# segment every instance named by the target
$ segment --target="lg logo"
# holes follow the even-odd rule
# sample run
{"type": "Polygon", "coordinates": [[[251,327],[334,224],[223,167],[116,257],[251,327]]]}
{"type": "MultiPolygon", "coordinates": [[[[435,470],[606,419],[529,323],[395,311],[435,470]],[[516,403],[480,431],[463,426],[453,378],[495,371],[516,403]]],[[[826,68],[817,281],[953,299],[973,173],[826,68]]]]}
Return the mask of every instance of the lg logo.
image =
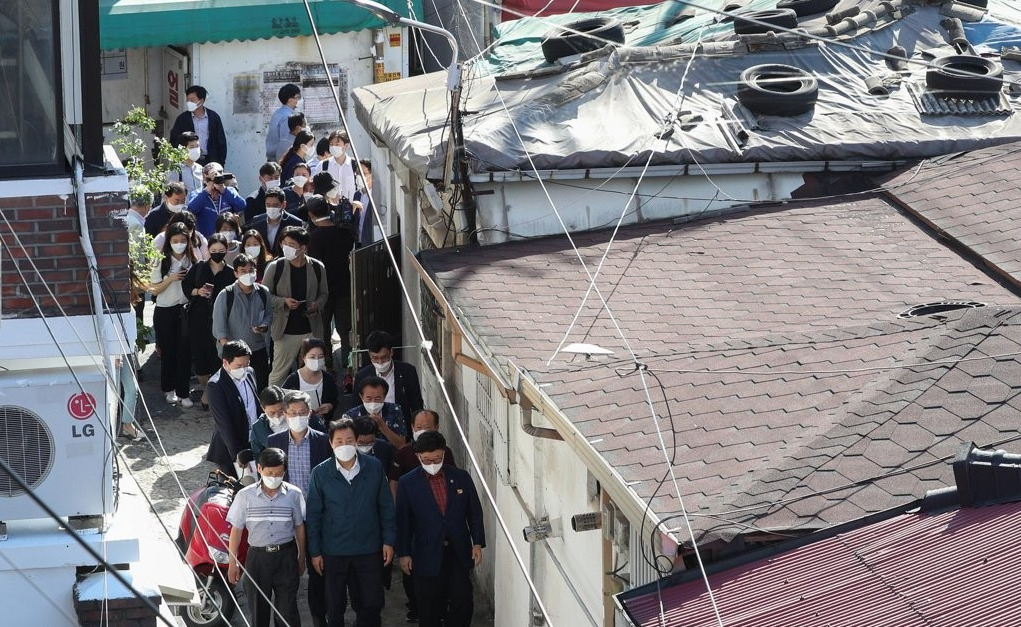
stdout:
{"type": "MultiPolygon", "coordinates": [[[[91,417],[96,414],[96,402],[95,397],[85,391],[70,397],[67,404],[67,409],[70,416],[74,419],[80,421],[88,420],[91,417]]],[[[90,423],[82,425],[72,425],[72,438],[95,437],[95,426],[90,423]]]]}

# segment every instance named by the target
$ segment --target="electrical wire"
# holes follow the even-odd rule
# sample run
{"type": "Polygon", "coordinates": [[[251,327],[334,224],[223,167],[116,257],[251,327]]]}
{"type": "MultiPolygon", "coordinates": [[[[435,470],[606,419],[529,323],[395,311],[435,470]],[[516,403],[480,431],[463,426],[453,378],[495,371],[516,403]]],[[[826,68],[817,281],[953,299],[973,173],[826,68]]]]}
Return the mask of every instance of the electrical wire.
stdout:
{"type": "Polygon", "coordinates": [[[109,573],[154,615],[161,622],[170,627],[177,627],[160,612],[158,607],[147,597],[139,591],[125,578],[123,574],[105,559],[74,531],[67,527],[59,516],[46,502],[37,495],[34,489],[25,482],[23,478],[12,469],[4,458],[0,455],[0,469],[10,477],[26,495],[54,521],[78,544],[109,573]]]}
{"type": "MultiPolygon", "coordinates": [[[[61,343],[57,341],[56,337],[43,311],[27,278],[21,270],[20,265],[15,262],[15,267],[25,287],[35,306],[40,318],[43,321],[53,343],[57,348],[63,358],[64,362],[76,383],[80,391],[85,392],[84,386],[78,378],[75,370],[71,365],[69,359],[64,351],[61,343]]],[[[0,208],[0,217],[8,227],[22,253],[29,262],[38,277],[45,288],[50,297],[56,305],[62,317],[70,319],[60,302],[53,293],[44,279],[42,274],[27,251],[17,233],[13,228],[4,211],[0,208]]],[[[100,420],[100,425],[105,434],[109,439],[111,443],[111,449],[116,459],[118,454],[119,446],[108,421],[100,420]]],[[[160,447],[162,450],[162,459],[166,462],[186,501],[188,501],[189,497],[169,461],[169,457],[160,440],[160,447]]],[[[108,389],[115,389],[119,388],[119,380],[115,380],[113,376],[108,374],[107,369],[110,364],[104,364],[101,370],[108,389]]],[[[159,441],[159,435],[154,422],[142,395],[138,395],[146,411],[149,416],[151,428],[159,441]]],[[[88,347],[87,343],[78,333],[74,325],[69,325],[81,343],[83,347],[88,347]]],[[[218,568],[213,569],[220,575],[227,589],[233,589],[218,568]]],[[[0,244],[9,249],[12,249],[5,240],[2,234],[0,234],[0,244]]],[[[102,277],[97,268],[90,266],[89,271],[98,273],[96,275],[102,277]]],[[[207,551],[211,550],[205,538],[199,534],[206,546],[207,551]]],[[[231,599],[239,611],[240,609],[236,599],[231,595],[231,599]]],[[[209,592],[204,583],[197,579],[205,591],[209,592]]],[[[118,398],[119,402],[123,408],[123,399],[118,398]]],[[[147,441],[149,436],[143,432],[143,435],[147,441]]],[[[136,388],[139,388],[136,377],[135,382],[136,388]]],[[[119,320],[122,326],[123,322],[119,317],[115,316],[119,320]]],[[[154,514],[159,518],[159,514],[153,510],[154,514]]],[[[124,342],[126,345],[126,330],[124,342]]],[[[248,625],[247,618],[245,620],[246,625],[248,625]]],[[[260,593],[265,595],[260,588],[260,593]]],[[[131,376],[135,377],[134,372],[131,376]]],[[[160,451],[155,451],[159,454],[160,451]]]]}
{"type": "MultiPolygon", "coordinates": [[[[394,252],[388,241],[384,240],[385,246],[403,295],[422,341],[422,352],[428,359],[429,364],[443,394],[454,423],[465,446],[465,450],[477,475],[484,492],[494,509],[494,515],[508,541],[509,547],[534,597],[535,602],[548,624],[552,627],[554,622],[542,598],[514,541],[514,537],[499,509],[495,496],[486,480],[481,466],[470,445],[467,434],[462,425],[439,368],[430,350],[431,344],[427,339],[420,319],[416,312],[414,301],[410,296],[394,252]]],[[[326,67],[327,61],[316,24],[308,0],[303,0],[322,63],[326,67]]],[[[338,112],[346,130],[348,127],[347,118],[341,105],[331,77],[327,75],[338,112]]],[[[371,190],[366,189],[377,223],[384,224],[371,195],[371,190]]],[[[352,143],[352,149],[355,153],[355,160],[359,161],[357,150],[352,143]]]]}

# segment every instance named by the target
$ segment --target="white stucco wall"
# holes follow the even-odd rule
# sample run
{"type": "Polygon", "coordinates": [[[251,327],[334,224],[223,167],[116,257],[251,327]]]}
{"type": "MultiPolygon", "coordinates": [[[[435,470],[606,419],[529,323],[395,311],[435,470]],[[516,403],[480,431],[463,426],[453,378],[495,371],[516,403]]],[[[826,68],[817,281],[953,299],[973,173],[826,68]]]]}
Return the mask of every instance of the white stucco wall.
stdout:
{"type": "MultiPolygon", "coordinates": [[[[233,110],[233,94],[234,76],[241,74],[260,74],[286,62],[320,63],[321,59],[313,37],[295,37],[253,41],[239,41],[200,44],[192,47],[192,83],[204,86],[208,91],[207,106],[221,115],[228,141],[227,169],[239,177],[239,192],[246,197],[258,186],[258,168],[265,160],[265,143],[266,121],[261,114],[236,114],[233,110]]],[[[348,90],[372,83],[372,59],[368,57],[373,38],[370,30],[321,36],[328,63],[337,63],[348,71],[348,90]]],[[[367,148],[368,136],[355,118],[353,105],[349,104],[346,112],[352,141],[360,148],[367,148]]],[[[315,127],[317,139],[330,129],[315,127]]]]}

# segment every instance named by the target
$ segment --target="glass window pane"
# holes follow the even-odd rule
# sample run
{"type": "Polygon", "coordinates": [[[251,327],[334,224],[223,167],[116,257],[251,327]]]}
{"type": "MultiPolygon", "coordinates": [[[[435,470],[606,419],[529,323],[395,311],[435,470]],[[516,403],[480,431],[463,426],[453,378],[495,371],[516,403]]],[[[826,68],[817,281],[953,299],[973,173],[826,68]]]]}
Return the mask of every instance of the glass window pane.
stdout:
{"type": "Polygon", "coordinates": [[[60,84],[59,63],[54,33],[56,0],[18,0],[14,1],[0,1],[0,167],[13,165],[56,164],[63,152],[59,104],[60,84]]]}

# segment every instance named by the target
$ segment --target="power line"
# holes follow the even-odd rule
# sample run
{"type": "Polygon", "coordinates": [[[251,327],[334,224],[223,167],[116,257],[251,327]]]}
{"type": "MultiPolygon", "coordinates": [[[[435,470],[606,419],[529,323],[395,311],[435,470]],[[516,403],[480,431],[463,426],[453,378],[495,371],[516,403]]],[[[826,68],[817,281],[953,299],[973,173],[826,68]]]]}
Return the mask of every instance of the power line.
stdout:
{"type": "Polygon", "coordinates": [[[34,489],[25,482],[8,464],[4,457],[0,455],[0,469],[7,474],[30,499],[34,502],[94,559],[138,600],[159,620],[169,627],[177,627],[161,614],[157,606],[134,587],[114,566],[109,563],[74,531],[65,525],[63,521],[49,505],[35,493],[34,489]]]}
{"type": "MultiPolygon", "coordinates": [[[[494,515],[507,539],[509,547],[532,593],[539,608],[549,625],[553,626],[553,621],[520,553],[514,542],[513,536],[499,509],[496,499],[490,488],[459,419],[453,402],[446,388],[445,381],[430,351],[431,343],[427,340],[421,321],[416,313],[414,301],[411,297],[404,282],[402,273],[393,251],[388,241],[384,239],[385,246],[404,298],[407,303],[421,340],[423,352],[428,361],[449,409],[454,423],[465,446],[465,450],[478,476],[479,481],[494,509],[494,515]]],[[[316,24],[308,0],[303,0],[322,63],[326,67],[327,61],[316,24]]],[[[348,128],[347,118],[336,90],[332,83],[332,78],[327,71],[327,78],[330,82],[331,92],[344,127],[348,128]]],[[[366,189],[375,217],[379,224],[383,224],[377,205],[373,200],[370,189],[366,189]]],[[[355,160],[359,160],[356,147],[352,144],[355,160]]]]}

